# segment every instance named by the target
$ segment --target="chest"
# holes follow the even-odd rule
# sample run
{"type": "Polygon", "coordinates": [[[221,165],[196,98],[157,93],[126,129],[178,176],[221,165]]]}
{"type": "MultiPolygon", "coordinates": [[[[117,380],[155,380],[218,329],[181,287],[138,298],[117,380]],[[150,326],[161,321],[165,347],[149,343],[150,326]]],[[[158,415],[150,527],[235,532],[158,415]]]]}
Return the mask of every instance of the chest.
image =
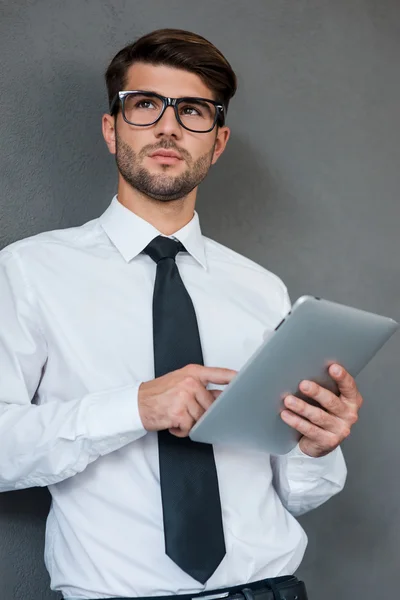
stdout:
{"type": "MultiPolygon", "coordinates": [[[[40,297],[49,347],[49,357],[46,375],[50,381],[52,373],[63,371],[73,388],[77,380],[83,388],[91,391],[128,383],[133,379],[144,381],[154,377],[153,346],[153,322],[152,305],[155,271],[145,262],[120,263],[105,261],[98,264],[80,264],[72,271],[64,271],[40,297]]],[[[279,307],[270,303],[238,279],[224,277],[220,274],[208,272],[190,263],[182,263],[179,270],[196,312],[205,365],[239,369],[273,329],[280,318],[279,307]]]]}

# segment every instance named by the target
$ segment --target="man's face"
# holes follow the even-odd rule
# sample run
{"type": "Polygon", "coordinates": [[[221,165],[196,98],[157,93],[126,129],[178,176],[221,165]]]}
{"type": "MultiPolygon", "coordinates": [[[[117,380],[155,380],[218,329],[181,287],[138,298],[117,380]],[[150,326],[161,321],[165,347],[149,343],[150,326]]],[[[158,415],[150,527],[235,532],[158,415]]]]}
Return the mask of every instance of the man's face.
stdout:
{"type": "MultiPolygon", "coordinates": [[[[173,107],[168,107],[159,121],[153,125],[142,127],[131,125],[125,122],[120,111],[117,117],[115,131],[110,129],[114,122],[114,118],[105,116],[106,120],[103,124],[103,131],[110,151],[116,155],[117,166],[123,180],[134,189],[155,200],[168,202],[185,197],[204,179],[211,165],[214,164],[224,149],[229,137],[228,127],[216,128],[208,133],[197,133],[186,130],[177,121],[173,107]],[[176,153],[177,157],[162,155],[162,150],[176,153]]],[[[136,63],[129,68],[125,89],[155,92],[168,97],[199,97],[207,99],[215,99],[212,92],[196,74],[165,66],[154,66],[141,63],[136,63]]]]}

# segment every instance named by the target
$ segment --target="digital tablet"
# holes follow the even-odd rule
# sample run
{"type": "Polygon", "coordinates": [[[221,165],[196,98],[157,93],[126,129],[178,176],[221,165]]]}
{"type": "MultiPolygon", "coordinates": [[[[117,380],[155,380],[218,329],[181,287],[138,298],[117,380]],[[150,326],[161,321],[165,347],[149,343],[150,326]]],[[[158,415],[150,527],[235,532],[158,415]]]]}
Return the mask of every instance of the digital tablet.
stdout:
{"type": "Polygon", "coordinates": [[[328,367],[333,363],[341,364],[354,378],[398,328],[398,323],[389,318],[337,303],[310,296],[303,296],[297,300],[288,314],[276,328],[272,335],[261,345],[191,430],[189,436],[194,441],[217,444],[240,446],[273,454],[285,454],[295,446],[301,435],[281,420],[280,413],[284,409],[283,398],[290,393],[310,402],[315,403],[300,392],[298,386],[303,379],[311,380],[334,392],[338,392],[335,382],[328,374],[328,367]]]}

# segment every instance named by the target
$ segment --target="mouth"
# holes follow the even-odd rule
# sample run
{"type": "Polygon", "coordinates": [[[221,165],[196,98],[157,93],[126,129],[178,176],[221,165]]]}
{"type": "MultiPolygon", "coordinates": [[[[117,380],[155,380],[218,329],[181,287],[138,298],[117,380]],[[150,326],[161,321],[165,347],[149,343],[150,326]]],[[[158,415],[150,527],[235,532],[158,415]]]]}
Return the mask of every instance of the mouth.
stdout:
{"type": "Polygon", "coordinates": [[[183,160],[179,154],[176,151],[170,150],[159,149],[151,154],[150,157],[153,160],[161,164],[176,164],[183,160]]]}

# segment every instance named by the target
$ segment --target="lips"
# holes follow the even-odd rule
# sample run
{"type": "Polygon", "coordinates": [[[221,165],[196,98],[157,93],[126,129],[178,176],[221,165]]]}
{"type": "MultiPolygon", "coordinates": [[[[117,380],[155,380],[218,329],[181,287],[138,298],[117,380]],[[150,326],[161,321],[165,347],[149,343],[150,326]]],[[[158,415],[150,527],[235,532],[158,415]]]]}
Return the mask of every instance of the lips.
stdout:
{"type": "Polygon", "coordinates": [[[176,151],[159,149],[150,155],[152,158],[159,157],[175,158],[176,159],[182,160],[181,156],[176,151]]]}

